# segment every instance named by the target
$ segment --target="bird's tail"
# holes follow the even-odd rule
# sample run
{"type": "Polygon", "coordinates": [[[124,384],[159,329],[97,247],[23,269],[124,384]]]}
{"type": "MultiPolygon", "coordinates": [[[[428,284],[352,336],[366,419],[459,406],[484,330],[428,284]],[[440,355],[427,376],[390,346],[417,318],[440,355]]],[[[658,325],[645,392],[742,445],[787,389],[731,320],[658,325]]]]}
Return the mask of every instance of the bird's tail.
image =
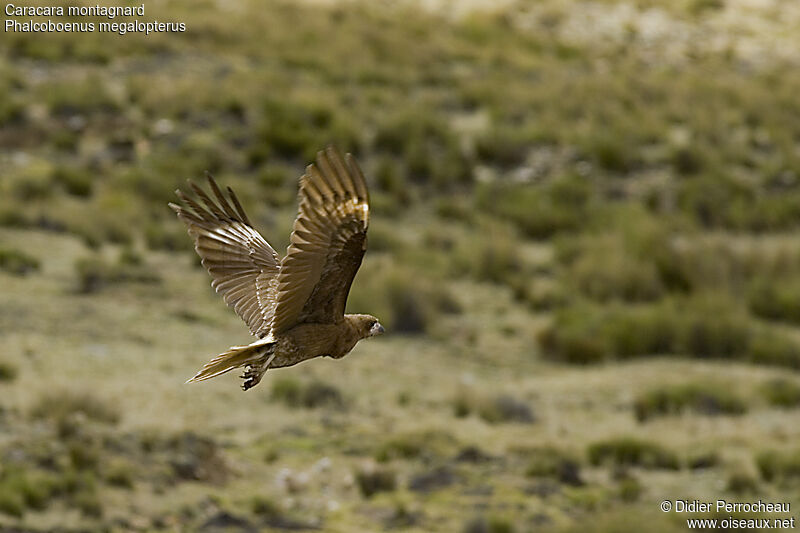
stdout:
{"type": "Polygon", "coordinates": [[[268,337],[245,346],[233,346],[226,351],[218,355],[205,364],[196,375],[187,381],[187,383],[202,381],[213,378],[236,368],[247,365],[247,371],[242,377],[246,379],[243,388],[247,389],[258,383],[271,362],[275,355],[275,341],[268,337]]]}

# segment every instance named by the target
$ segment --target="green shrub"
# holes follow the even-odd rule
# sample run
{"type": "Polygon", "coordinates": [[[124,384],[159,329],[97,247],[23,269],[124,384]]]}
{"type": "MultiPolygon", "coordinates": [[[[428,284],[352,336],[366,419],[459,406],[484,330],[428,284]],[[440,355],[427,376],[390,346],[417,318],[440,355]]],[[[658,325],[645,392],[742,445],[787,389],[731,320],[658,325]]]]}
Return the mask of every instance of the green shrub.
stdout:
{"type": "Polygon", "coordinates": [[[688,458],[686,463],[688,467],[693,470],[711,468],[717,466],[721,463],[721,459],[717,451],[698,451],[691,454],[688,458]]]}
{"type": "Polygon", "coordinates": [[[613,245],[611,246],[600,246],[581,254],[569,267],[568,278],[583,295],[598,301],[619,300],[632,302],[656,300],[664,294],[664,288],[654,261],[644,260],[635,256],[623,248],[613,245]]]}
{"type": "Polygon", "coordinates": [[[756,455],[756,463],[762,478],[769,482],[792,483],[796,483],[800,482],[800,449],[790,451],[765,451],[756,455]]]}
{"type": "Polygon", "coordinates": [[[796,369],[800,369],[800,347],[795,339],[783,331],[776,328],[762,328],[756,330],[749,347],[749,360],[757,364],[761,364],[781,366],[796,369]]]}
{"type": "Polygon", "coordinates": [[[34,470],[23,470],[14,466],[3,471],[0,475],[0,511],[14,516],[21,517],[27,509],[41,510],[46,508],[52,496],[57,489],[56,479],[52,475],[34,470]]]}
{"type": "Polygon", "coordinates": [[[754,207],[747,212],[748,229],[756,232],[796,230],[800,224],[800,193],[796,190],[786,191],[782,190],[777,192],[770,191],[765,194],[759,196],[754,207]]]}
{"type": "Polygon", "coordinates": [[[671,517],[657,516],[638,511],[634,511],[628,506],[620,506],[611,511],[602,511],[598,513],[587,513],[586,517],[577,519],[574,524],[559,530],[565,533],[619,533],[637,531],[641,531],[645,523],[648,533],[677,533],[684,531],[672,521],[671,517]]]}
{"type": "Polygon", "coordinates": [[[71,443],[68,447],[68,453],[72,466],[78,470],[86,470],[95,471],[100,461],[100,452],[97,446],[89,442],[76,442],[71,443]]]}
{"type": "Polygon", "coordinates": [[[737,495],[750,494],[757,494],[759,489],[757,480],[749,473],[741,471],[735,471],[729,475],[726,484],[726,490],[737,495]]]}
{"type": "Polygon", "coordinates": [[[231,470],[218,443],[212,438],[188,430],[177,434],[171,435],[160,443],[170,470],[169,476],[172,481],[198,481],[213,484],[222,484],[230,477],[231,470]]]}
{"type": "Polygon", "coordinates": [[[588,449],[590,463],[596,466],[605,464],[615,466],[636,466],[649,469],[659,469],[676,470],[680,468],[679,460],[676,454],[658,444],[629,437],[620,437],[591,444],[588,449]]]}
{"type": "Polygon", "coordinates": [[[406,460],[422,458],[426,461],[434,457],[441,457],[449,454],[457,443],[453,436],[446,432],[434,430],[419,431],[397,434],[379,444],[373,454],[376,461],[385,462],[396,459],[402,459],[406,460]]]}
{"type": "Polygon", "coordinates": [[[636,158],[636,153],[630,150],[630,143],[621,135],[617,132],[598,132],[594,135],[588,136],[584,141],[582,147],[585,153],[602,169],[615,173],[627,173],[641,164],[636,158]]]}
{"type": "Polygon", "coordinates": [[[405,281],[396,278],[388,288],[388,296],[391,307],[391,314],[389,319],[392,333],[409,334],[421,334],[427,331],[432,315],[432,311],[424,293],[414,286],[406,285],[405,281]]]}
{"type": "Polygon", "coordinates": [[[475,145],[476,156],[482,161],[506,169],[511,169],[519,166],[524,163],[528,154],[540,137],[538,130],[526,126],[515,128],[500,126],[492,128],[476,138],[475,145]]]}
{"type": "MultiPolygon", "coordinates": [[[[437,150],[429,150],[421,155],[429,158],[428,162],[432,185],[439,191],[459,190],[466,184],[471,184],[472,176],[472,163],[463,153],[458,142],[455,138],[450,138],[445,145],[437,150]]],[[[412,173],[409,179],[415,179],[412,173]]]]}
{"type": "Polygon", "coordinates": [[[788,322],[794,324],[800,324],[800,279],[795,279],[788,282],[783,282],[772,279],[762,279],[752,287],[748,295],[748,306],[753,314],[766,319],[788,322]]]}
{"type": "Polygon", "coordinates": [[[15,275],[25,275],[32,272],[38,271],[40,267],[40,261],[36,258],[22,251],[18,250],[0,247],[0,269],[15,275]]]}
{"type": "Polygon", "coordinates": [[[8,203],[0,203],[0,226],[22,228],[34,225],[32,218],[30,215],[29,210],[27,210],[17,202],[10,202],[7,200],[8,203]]]}
{"type": "Polygon", "coordinates": [[[119,254],[118,258],[118,262],[120,266],[137,267],[143,265],[144,261],[143,257],[140,253],[130,246],[125,246],[127,247],[122,248],[119,254]]]}
{"type": "Polygon", "coordinates": [[[171,220],[169,223],[159,222],[148,223],[144,228],[144,237],[148,248],[154,250],[178,251],[183,250],[188,251],[193,250],[193,241],[187,234],[184,226],[171,220]]]}
{"type": "Polygon", "coordinates": [[[86,294],[97,292],[110,283],[118,280],[118,272],[109,264],[103,259],[99,257],[78,259],[75,263],[75,267],[78,277],[78,292],[86,294]]]}
{"type": "Polygon", "coordinates": [[[725,8],[725,0],[693,0],[689,3],[688,8],[689,12],[695,15],[701,14],[706,11],[713,10],[719,10],[725,8]]]}
{"type": "Polygon", "coordinates": [[[639,480],[631,476],[627,476],[619,481],[618,492],[620,499],[625,502],[633,502],[638,501],[645,489],[645,488],[639,480]]]}
{"type": "Polygon", "coordinates": [[[20,123],[24,118],[24,105],[21,99],[13,97],[14,96],[3,89],[0,93],[0,126],[9,126],[20,123]]]}
{"type": "Polygon", "coordinates": [[[499,516],[491,516],[489,517],[479,517],[472,519],[466,523],[463,529],[463,533],[513,533],[516,531],[511,521],[507,518],[499,516]]]}
{"type": "Polygon", "coordinates": [[[658,259],[671,239],[666,223],[658,221],[640,209],[608,206],[597,211],[591,222],[586,223],[592,227],[591,233],[560,236],[556,242],[555,257],[560,270],[561,283],[583,295],[600,302],[618,300],[628,302],[645,302],[657,300],[674,288],[665,277],[658,259]]]}
{"type": "Polygon", "coordinates": [[[368,244],[370,253],[375,252],[383,252],[398,253],[403,251],[405,244],[401,236],[398,235],[394,225],[384,224],[376,221],[376,223],[371,223],[369,230],[369,240],[368,244]]]}
{"type": "Polygon", "coordinates": [[[380,492],[391,492],[395,490],[397,485],[396,473],[393,469],[372,464],[368,464],[363,466],[357,470],[355,475],[356,483],[361,493],[364,497],[369,498],[380,492]]]}
{"type": "MultiPolygon", "coordinates": [[[[323,95],[316,94],[311,97],[301,95],[287,99],[271,97],[264,101],[260,122],[257,129],[259,150],[267,150],[286,158],[297,158],[307,161],[313,160],[318,150],[327,145],[335,142],[340,151],[353,151],[359,142],[359,134],[348,117],[323,95]]],[[[251,162],[256,163],[263,159],[263,155],[259,157],[251,157],[251,162]]]]}
{"type": "MultiPolygon", "coordinates": [[[[389,115],[378,127],[375,138],[375,148],[379,151],[387,151],[403,161],[407,181],[418,184],[433,183],[441,187],[465,181],[469,178],[468,167],[460,153],[456,139],[450,129],[448,120],[438,113],[430,112],[412,104],[389,115]]],[[[387,185],[400,180],[395,178],[388,180],[384,177],[381,181],[387,185]]]]}
{"type": "Polygon", "coordinates": [[[667,306],[656,306],[652,308],[632,308],[628,310],[620,307],[613,310],[608,316],[609,322],[604,326],[602,335],[607,339],[610,347],[611,353],[622,359],[681,351],[681,339],[683,331],[683,327],[676,310],[672,309],[667,306]]]}
{"type": "Polygon", "coordinates": [[[574,306],[557,311],[552,324],[540,331],[538,339],[545,356],[551,359],[576,364],[589,364],[602,362],[609,357],[609,348],[607,344],[607,340],[601,337],[602,320],[597,317],[601,314],[596,310],[582,306],[574,306]]]}
{"type": "Polygon", "coordinates": [[[425,448],[425,443],[420,442],[416,439],[406,436],[393,438],[382,444],[375,452],[375,459],[380,462],[385,462],[394,459],[412,459],[417,457],[422,453],[425,448]]]}
{"type": "Polygon", "coordinates": [[[777,231],[797,228],[800,209],[797,203],[798,191],[780,191],[778,194],[757,189],[753,184],[729,177],[714,177],[704,176],[685,181],[680,187],[678,195],[680,206],[703,226],[709,228],[723,228],[737,230],[762,231],[777,231]]]}
{"type": "Polygon", "coordinates": [[[547,477],[556,479],[566,484],[576,486],[582,485],[583,483],[580,477],[580,464],[578,460],[567,453],[557,448],[549,446],[541,446],[539,447],[529,448],[524,450],[524,456],[527,460],[527,465],[525,469],[525,475],[529,477],[547,477]]]}
{"type": "Polygon", "coordinates": [[[117,487],[129,489],[133,488],[134,484],[134,474],[135,470],[133,465],[125,459],[117,458],[110,462],[105,468],[105,481],[110,485],[117,487]]]}
{"type": "Polygon", "coordinates": [[[478,415],[486,421],[490,423],[518,422],[521,423],[531,423],[535,421],[534,415],[531,409],[527,403],[507,394],[501,394],[488,399],[478,405],[477,410],[478,415]]]}
{"type": "Polygon", "coordinates": [[[97,479],[94,472],[88,471],[80,471],[73,468],[62,470],[58,486],[58,494],[69,500],[73,499],[78,495],[85,492],[95,492],[97,489],[97,479]]]}
{"type": "Polygon", "coordinates": [[[326,383],[316,380],[304,383],[292,378],[282,378],[274,381],[272,387],[271,398],[282,402],[291,407],[315,408],[320,407],[340,407],[344,406],[344,400],[338,388],[326,383]]]}
{"type": "Polygon", "coordinates": [[[272,381],[271,398],[277,400],[281,401],[290,406],[296,406],[300,405],[303,388],[302,383],[296,379],[292,378],[282,378],[272,381]]]}
{"type": "Polygon", "coordinates": [[[535,417],[530,407],[527,403],[507,394],[491,395],[485,395],[468,390],[460,390],[453,400],[454,415],[459,418],[475,413],[487,422],[494,424],[508,422],[531,423],[535,421],[535,417]]]}
{"type": "Polygon", "coordinates": [[[270,499],[259,495],[252,498],[250,507],[253,514],[266,519],[273,519],[282,517],[283,513],[280,507],[270,499]]]}
{"type": "Polygon", "coordinates": [[[21,168],[16,175],[4,176],[4,180],[8,180],[11,196],[18,201],[25,203],[40,200],[44,200],[49,198],[53,195],[52,178],[53,168],[50,162],[45,160],[34,159],[24,167],[21,168]]]}
{"type": "Polygon", "coordinates": [[[474,213],[466,199],[461,197],[454,197],[449,196],[440,198],[435,201],[435,208],[437,216],[443,219],[466,223],[471,223],[474,217],[474,213]]]}
{"type": "Polygon", "coordinates": [[[524,185],[493,184],[478,187],[476,194],[478,207],[488,212],[506,219],[516,225],[523,234],[533,238],[548,238],[559,232],[575,231],[585,224],[592,208],[593,192],[589,183],[581,177],[563,177],[544,187],[532,184],[524,185]]]}
{"type": "Polygon", "coordinates": [[[44,93],[44,99],[53,114],[62,117],[67,117],[78,114],[105,113],[119,111],[119,105],[109,90],[109,85],[98,76],[91,76],[77,80],[61,80],[59,83],[43,87],[44,93]]]}
{"type": "Polygon", "coordinates": [[[728,387],[697,383],[699,384],[685,384],[658,388],[640,395],[634,402],[634,411],[639,421],[645,421],[658,416],[678,414],[688,410],[701,414],[712,415],[726,414],[733,415],[743,414],[747,409],[747,403],[728,387]]]}
{"type": "Polygon", "coordinates": [[[422,335],[429,332],[439,315],[460,312],[460,306],[457,300],[453,298],[447,286],[438,282],[430,274],[423,271],[395,265],[391,257],[385,257],[373,262],[365,262],[352,289],[348,299],[346,313],[361,313],[368,312],[378,317],[388,332],[394,334],[422,335]]]}
{"type": "Polygon", "coordinates": [[[102,257],[98,255],[78,259],[75,263],[75,268],[77,275],[77,289],[79,293],[86,294],[95,293],[113,284],[129,282],[153,284],[160,282],[160,277],[140,261],[136,260],[137,254],[131,253],[130,248],[125,248],[119,257],[117,263],[109,263],[102,257]]]}
{"type": "Polygon", "coordinates": [[[344,399],[339,389],[333,385],[317,380],[313,380],[306,385],[302,398],[302,405],[307,408],[324,407],[340,407],[344,406],[344,399]]]}
{"type": "Polygon", "coordinates": [[[290,184],[294,187],[298,176],[297,170],[285,164],[271,163],[266,163],[260,170],[257,176],[259,184],[269,190],[278,189],[290,184]]]}
{"type": "Polygon", "coordinates": [[[50,501],[50,497],[56,486],[55,480],[51,476],[51,474],[32,472],[25,475],[25,480],[20,489],[26,504],[29,508],[39,510],[45,509],[50,501]]]}
{"type": "Polygon", "coordinates": [[[89,197],[92,192],[92,177],[89,171],[74,167],[60,166],[54,170],[52,175],[53,181],[61,185],[66,193],[78,197],[89,197]]]}
{"type": "Polygon", "coordinates": [[[17,488],[9,484],[0,483],[0,512],[9,515],[20,518],[24,515],[25,509],[25,504],[23,496],[18,490],[17,488]]]}
{"type": "Polygon", "coordinates": [[[519,243],[512,231],[500,224],[488,224],[480,227],[466,239],[459,239],[451,259],[451,263],[456,274],[462,275],[466,274],[477,280],[509,285],[522,276],[523,263],[519,251],[519,243]]]}
{"type": "Polygon", "coordinates": [[[557,311],[553,324],[540,333],[539,339],[547,357],[572,363],[585,364],[596,363],[611,358],[625,358],[646,356],[674,351],[679,343],[680,328],[676,317],[671,310],[663,306],[630,309],[614,306],[606,309],[580,305],[557,311]]]}
{"type": "Polygon", "coordinates": [[[90,517],[97,518],[103,516],[103,505],[100,497],[100,493],[97,489],[91,490],[87,490],[78,491],[72,498],[72,502],[79,511],[84,515],[90,517]]]}
{"type": "Polygon", "coordinates": [[[704,168],[706,163],[702,153],[694,147],[683,146],[681,147],[676,147],[671,151],[670,158],[670,162],[677,173],[681,175],[694,175],[700,172],[704,168]]]}
{"type": "Polygon", "coordinates": [[[565,362],[585,364],[607,360],[649,356],[659,354],[685,354],[697,358],[728,358],[796,368],[800,365],[800,345],[785,332],[772,328],[761,327],[753,323],[738,307],[734,301],[722,295],[710,295],[704,297],[670,300],[653,305],[632,307],[612,306],[602,307],[579,304],[557,311],[551,325],[540,332],[539,341],[546,357],[565,362]]]}
{"type": "Polygon", "coordinates": [[[750,301],[766,305],[765,309],[772,309],[771,302],[762,302],[769,287],[786,285],[788,290],[793,290],[793,282],[800,274],[800,251],[795,245],[754,240],[745,241],[746,247],[736,238],[714,236],[696,237],[683,236],[661,239],[657,246],[648,246],[647,253],[655,262],[663,284],[672,292],[702,292],[716,289],[730,291],[738,295],[742,293],[748,294],[750,301]]]}
{"type": "Polygon", "coordinates": [[[14,365],[8,362],[0,361],[0,382],[10,382],[14,380],[17,376],[18,372],[18,368],[14,365]]]}
{"type": "Polygon", "coordinates": [[[786,408],[800,407],[800,384],[785,378],[775,378],[765,383],[761,388],[761,392],[771,406],[786,408]]]}
{"type": "Polygon", "coordinates": [[[755,201],[755,192],[751,186],[727,177],[715,176],[704,176],[687,180],[682,183],[678,196],[678,201],[681,208],[691,215],[702,225],[709,228],[717,228],[722,227],[736,229],[745,229],[748,224],[745,213],[751,211],[755,201]]]}
{"type": "Polygon", "coordinates": [[[680,320],[680,335],[678,342],[677,350],[691,354],[698,358],[717,357],[727,358],[740,357],[745,353],[752,338],[753,331],[749,319],[735,307],[735,303],[721,299],[706,300],[699,300],[694,309],[680,320]]]}
{"type": "Polygon", "coordinates": [[[550,279],[540,277],[526,283],[522,281],[513,288],[515,297],[527,303],[535,311],[550,311],[565,307],[570,301],[571,296],[568,290],[564,288],[562,284],[550,279]]]}
{"type": "Polygon", "coordinates": [[[49,392],[42,395],[34,405],[31,411],[31,416],[36,419],[45,419],[57,421],[64,419],[71,419],[77,415],[82,416],[90,420],[105,424],[114,425],[119,421],[120,415],[118,408],[111,403],[96,397],[88,393],[83,393],[66,390],[55,392],[49,392]]]}

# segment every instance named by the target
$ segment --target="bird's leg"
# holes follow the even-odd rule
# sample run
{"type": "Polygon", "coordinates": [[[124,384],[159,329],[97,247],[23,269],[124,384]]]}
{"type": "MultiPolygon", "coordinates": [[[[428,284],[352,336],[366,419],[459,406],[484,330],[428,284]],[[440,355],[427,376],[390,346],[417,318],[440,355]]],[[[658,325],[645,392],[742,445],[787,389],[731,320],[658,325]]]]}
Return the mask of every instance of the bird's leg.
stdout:
{"type": "Polygon", "coordinates": [[[245,366],[245,372],[240,376],[244,381],[241,388],[246,391],[259,383],[271,363],[277,354],[272,344],[269,351],[265,352],[263,357],[255,362],[245,366]],[[261,363],[268,354],[269,356],[265,362],[261,363]]]}

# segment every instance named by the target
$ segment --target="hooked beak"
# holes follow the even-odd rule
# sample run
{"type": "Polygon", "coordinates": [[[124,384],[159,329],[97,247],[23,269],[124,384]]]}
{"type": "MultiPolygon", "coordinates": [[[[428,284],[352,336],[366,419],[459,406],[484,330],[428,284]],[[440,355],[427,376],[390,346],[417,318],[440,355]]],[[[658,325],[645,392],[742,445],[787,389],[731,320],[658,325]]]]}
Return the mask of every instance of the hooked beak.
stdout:
{"type": "Polygon", "coordinates": [[[372,327],[369,332],[369,336],[374,336],[379,335],[384,333],[385,331],[384,327],[379,323],[376,322],[372,327]]]}

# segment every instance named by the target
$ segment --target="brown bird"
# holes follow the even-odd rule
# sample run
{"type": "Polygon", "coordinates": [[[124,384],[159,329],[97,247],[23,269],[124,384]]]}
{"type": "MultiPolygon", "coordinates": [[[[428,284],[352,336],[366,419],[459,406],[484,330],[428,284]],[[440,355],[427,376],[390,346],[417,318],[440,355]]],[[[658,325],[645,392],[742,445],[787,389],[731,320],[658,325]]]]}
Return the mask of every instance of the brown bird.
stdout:
{"type": "Polygon", "coordinates": [[[287,367],[322,355],[339,359],[349,353],[359,340],[383,333],[384,329],[374,315],[344,314],[348,293],[366,249],[369,214],[368,192],[364,177],[353,157],[348,153],[344,162],[336,150],[330,147],[317,154],[316,165],[310,164],[300,179],[299,212],[294,224],[286,256],[281,260],[275,251],[253,227],[233,191],[227,187],[229,199],[223,195],[213,178],[208,175],[208,183],[216,202],[190,180],[189,185],[203,205],[181,191],[175,192],[185,205],[169,204],[187,226],[203,264],[213,279],[212,286],[246,323],[258,340],[246,346],[234,346],[209,361],[188,383],[212,378],[239,367],[245,366],[243,389],[247,390],[258,384],[268,368],[287,367]]]}

